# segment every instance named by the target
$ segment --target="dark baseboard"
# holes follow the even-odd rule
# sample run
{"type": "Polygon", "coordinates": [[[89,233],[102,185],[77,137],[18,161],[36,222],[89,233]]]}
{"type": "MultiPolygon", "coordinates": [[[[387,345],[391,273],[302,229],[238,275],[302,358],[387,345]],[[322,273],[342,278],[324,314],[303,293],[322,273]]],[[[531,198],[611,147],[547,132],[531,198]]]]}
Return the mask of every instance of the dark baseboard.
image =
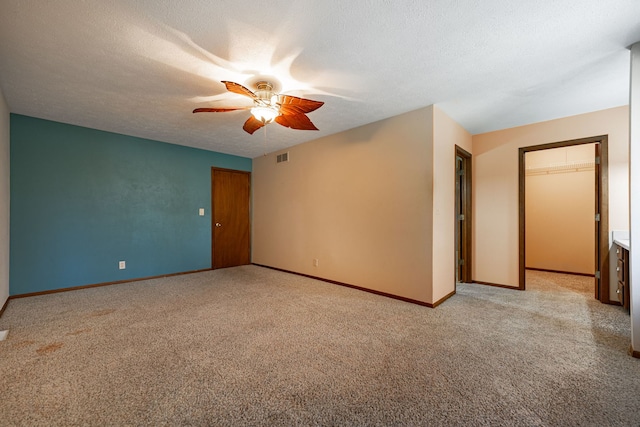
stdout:
{"type": "Polygon", "coordinates": [[[9,299],[14,299],[35,296],[64,292],[72,291],[91,288],[121,284],[154,279],[197,273],[213,270],[210,268],[205,269],[195,270],[190,271],[174,273],[138,278],[116,281],[93,284],[57,289],[21,294],[9,296],[9,299]]]}
{"type": "Polygon", "coordinates": [[[380,291],[370,289],[359,286],[324,278],[279,268],[255,263],[253,265],[300,276],[322,281],[329,283],[354,289],[402,301],[427,307],[434,308],[456,293],[454,291],[438,301],[434,303],[429,303],[392,294],[380,291]]]}
{"type": "Polygon", "coordinates": [[[514,290],[524,290],[523,288],[517,287],[507,285],[481,281],[476,280],[472,280],[473,285],[474,284],[479,284],[487,286],[497,287],[502,288],[514,290]]]}
{"type": "Polygon", "coordinates": [[[430,306],[433,308],[435,308],[444,302],[451,297],[456,294],[456,290],[454,290],[439,300],[435,302],[430,306]]]}
{"type": "Polygon", "coordinates": [[[640,351],[638,351],[634,350],[632,345],[630,345],[629,350],[630,355],[635,358],[639,358],[640,360],[640,351]]]}
{"type": "Polygon", "coordinates": [[[5,302],[0,310],[0,318],[6,309],[8,305],[10,297],[5,301],[5,302]]]}
{"type": "Polygon", "coordinates": [[[556,273],[562,274],[573,275],[589,277],[595,277],[595,275],[593,274],[582,273],[563,271],[546,269],[527,267],[525,267],[525,270],[529,270],[545,272],[556,273]]]}

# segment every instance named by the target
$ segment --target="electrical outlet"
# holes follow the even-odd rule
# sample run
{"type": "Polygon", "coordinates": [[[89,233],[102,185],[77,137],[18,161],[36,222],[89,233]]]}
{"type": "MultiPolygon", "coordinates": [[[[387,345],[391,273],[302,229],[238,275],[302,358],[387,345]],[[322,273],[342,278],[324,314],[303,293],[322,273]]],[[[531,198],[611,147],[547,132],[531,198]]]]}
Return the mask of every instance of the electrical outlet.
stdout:
{"type": "Polygon", "coordinates": [[[203,216],[205,215],[205,211],[204,208],[199,208],[199,216],[203,216]]]}
{"type": "Polygon", "coordinates": [[[319,263],[319,260],[317,259],[313,259],[313,265],[314,267],[318,267],[319,263]]]}
{"type": "Polygon", "coordinates": [[[119,261],[119,268],[120,270],[125,269],[126,269],[126,262],[124,261],[119,261]]]}

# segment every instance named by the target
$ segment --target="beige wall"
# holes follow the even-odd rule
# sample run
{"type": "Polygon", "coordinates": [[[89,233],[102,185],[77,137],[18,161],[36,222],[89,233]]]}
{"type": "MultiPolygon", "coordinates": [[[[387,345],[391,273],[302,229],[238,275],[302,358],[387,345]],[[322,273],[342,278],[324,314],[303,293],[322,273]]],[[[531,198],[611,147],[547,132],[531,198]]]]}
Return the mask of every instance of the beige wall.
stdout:
{"type": "Polygon", "coordinates": [[[609,229],[628,229],[628,107],[622,107],[479,135],[472,137],[436,107],[432,106],[290,148],[290,163],[275,164],[275,153],[253,160],[253,262],[351,284],[433,304],[454,290],[454,148],[456,144],[473,153],[473,280],[518,287],[518,148],[599,135],[609,135],[609,229]]]}
{"type": "MultiPolygon", "coordinates": [[[[600,135],[608,135],[609,149],[609,229],[627,230],[629,225],[628,182],[628,132],[629,117],[628,107],[620,107],[601,111],[473,136],[473,173],[474,251],[473,276],[475,280],[518,287],[518,148],[600,135]]],[[[613,297],[615,297],[615,287],[611,287],[613,297]]]]}
{"type": "Polygon", "coordinates": [[[434,110],[434,160],[433,167],[434,171],[433,188],[433,301],[438,301],[455,290],[455,146],[457,145],[470,153],[472,152],[472,137],[468,132],[445,114],[436,106],[434,110]]]}
{"type": "Polygon", "coordinates": [[[10,163],[9,152],[10,148],[9,115],[9,109],[0,90],[0,309],[7,300],[9,295],[9,217],[10,213],[9,209],[10,191],[9,183],[10,177],[10,163]]]}
{"type": "Polygon", "coordinates": [[[253,160],[253,262],[346,283],[431,304],[437,302],[455,290],[454,229],[455,199],[455,144],[471,152],[471,135],[435,106],[425,108],[290,148],[290,162],[275,164],[275,153],[253,160]],[[314,258],[319,260],[318,266],[313,265],[314,258]]]}
{"type": "Polygon", "coordinates": [[[252,262],[346,283],[432,304],[433,178],[433,107],[428,107],[289,148],[290,162],[276,164],[276,153],[254,159],[252,175],[253,211],[252,262]],[[319,259],[318,267],[313,266],[313,259],[319,259]]]}
{"type": "Polygon", "coordinates": [[[525,172],[526,268],[532,268],[586,274],[595,274],[595,229],[594,225],[595,207],[595,144],[582,145],[528,152],[525,156],[525,172]]]}

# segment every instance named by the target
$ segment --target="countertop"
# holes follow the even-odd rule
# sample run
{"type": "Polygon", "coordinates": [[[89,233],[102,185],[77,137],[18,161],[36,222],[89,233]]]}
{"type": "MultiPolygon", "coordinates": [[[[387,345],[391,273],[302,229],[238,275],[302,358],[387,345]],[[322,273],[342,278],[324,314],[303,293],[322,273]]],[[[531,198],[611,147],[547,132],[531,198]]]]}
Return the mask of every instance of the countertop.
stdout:
{"type": "Polygon", "coordinates": [[[614,238],[614,243],[615,243],[624,248],[627,250],[630,250],[629,239],[615,238],[614,238]]]}

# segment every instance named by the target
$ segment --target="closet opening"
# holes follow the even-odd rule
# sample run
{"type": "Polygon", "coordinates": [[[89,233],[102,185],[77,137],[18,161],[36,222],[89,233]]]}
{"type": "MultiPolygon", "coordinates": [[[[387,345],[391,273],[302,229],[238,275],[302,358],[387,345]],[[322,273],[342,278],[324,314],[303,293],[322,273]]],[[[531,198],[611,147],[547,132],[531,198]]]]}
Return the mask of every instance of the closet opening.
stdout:
{"type": "Polygon", "coordinates": [[[608,163],[607,136],[587,138],[519,148],[519,288],[525,290],[525,273],[527,269],[594,277],[594,297],[604,303],[611,303],[609,288],[608,190],[607,185],[608,163]]]}

